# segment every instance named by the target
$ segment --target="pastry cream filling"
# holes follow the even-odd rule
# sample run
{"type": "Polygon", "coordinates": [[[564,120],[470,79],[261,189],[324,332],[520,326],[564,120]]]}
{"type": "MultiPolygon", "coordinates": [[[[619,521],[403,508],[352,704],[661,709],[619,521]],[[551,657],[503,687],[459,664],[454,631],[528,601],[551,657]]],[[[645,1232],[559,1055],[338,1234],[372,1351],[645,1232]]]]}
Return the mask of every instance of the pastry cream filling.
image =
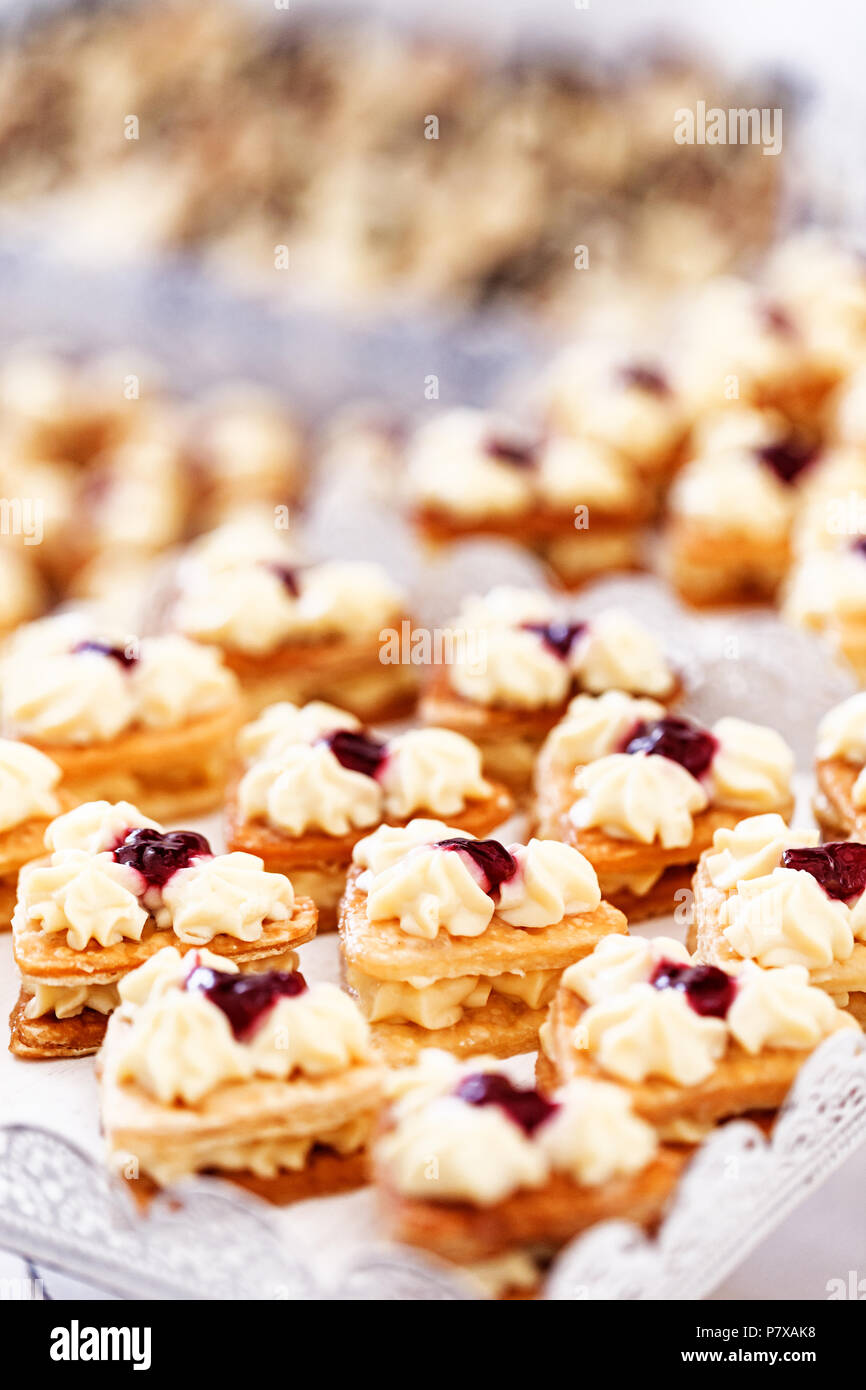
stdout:
{"type": "Polygon", "coordinates": [[[748,960],[738,973],[736,994],[727,1015],[727,1024],[732,1036],[751,1054],[757,1054],[765,1048],[812,1049],[827,1036],[842,1029],[860,1027],[851,1015],[843,1012],[826,992],[809,984],[808,970],[796,964],[766,971],[748,960]]]}
{"type": "Polygon", "coordinates": [[[862,555],[848,550],[809,553],[797,566],[789,581],[783,604],[783,614],[789,620],[800,626],[819,629],[830,623],[842,625],[850,619],[861,619],[866,609],[866,564],[862,555]]]}
{"type": "Polygon", "coordinates": [[[578,769],[573,784],[578,795],[569,812],[570,821],[578,828],[600,827],[611,836],[647,844],[658,841],[663,848],[684,847],[690,844],[694,834],[693,815],[707,808],[708,796],[702,785],[684,768],[670,759],[654,754],[624,754],[614,753],[578,769]]]}
{"type": "Polygon", "coordinates": [[[839,758],[862,767],[866,762],[866,691],[861,691],[831,709],[819,723],[816,753],[818,760],[839,758]]]}
{"type": "Polygon", "coordinates": [[[496,585],[482,595],[471,595],[463,599],[453,625],[457,630],[519,627],[526,622],[547,623],[561,616],[556,602],[550,594],[544,590],[507,585],[496,585]]]}
{"type": "Polygon", "coordinates": [[[794,754],[778,733],[769,728],[731,717],[717,720],[711,729],[718,743],[709,771],[709,796],[712,803],[756,813],[770,810],[790,798],[794,763],[794,754]]]}
{"type": "Polygon", "coordinates": [[[409,731],[389,741],[386,758],[378,778],[383,794],[386,816],[405,819],[424,808],[439,816],[451,815],[462,811],[469,800],[479,800],[490,796],[491,788],[481,775],[481,753],[469,739],[456,732],[443,728],[429,728],[409,731]]]}
{"type": "Polygon", "coordinates": [[[146,817],[134,806],[127,802],[110,803],[106,799],[82,804],[52,821],[45,832],[45,846],[51,853],[76,849],[93,855],[113,848],[121,842],[128,830],[137,828],[164,829],[158,823],[146,817]]]}
{"type": "Polygon", "coordinates": [[[265,922],[284,922],[291,918],[294,906],[294,893],[291,883],[286,876],[265,871],[262,860],[256,856],[239,852],[195,859],[188,868],[177,870],[162,888],[163,911],[157,914],[158,923],[165,916],[176,936],[183,942],[193,945],[205,944],[218,935],[225,934],[244,941],[256,941],[261,935],[265,922]]]}
{"type": "Polygon", "coordinates": [[[106,1015],[114,1011],[120,1002],[117,984],[103,984],[75,986],[54,986],[23,978],[24,988],[32,988],[34,992],[26,1004],[24,1012],[26,1018],[33,1019],[53,1013],[57,1019],[65,1019],[79,1015],[87,1008],[106,1015]]]}
{"type": "Polygon", "coordinates": [[[599,880],[603,895],[608,899],[614,894],[627,891],[637,897],[643,897],[650,893],[659,882],[667,870],[663,868],[659,870],[640,874],[601,875],[599,880]]]}
{"type": "MultiPolygon", "coordinates": [[[[478,936],[489,926],[494,914],[494,901],[482,886],[483,876],[467,854],[416,841],[417,825],[429,826],[428,822],[410,822],[403,842],[406,848],[400,855],[398,831],[372,847],[373,864],[360,883],[367,893],[366,914],[370,922],[396,919],[405,934],[434,940],[441,928],[453,936],[478,936]],[[391,852],[379,868],[379,845],[386,845],[391,852]]],[[[538,930],[562,921],[565,916],[593,910],[600,903],[600,891],[594,869],[578,851],[557,841],[531,840],[527,846],[512,846],[509,850],[517,870],[501,884],[495,911],[508,925],[538,930]]],[[[452,831],[439,839],[455,837],[472,841],[465,833],[452,831]]],[[[366,851],[358,846],[355,862],[364,862],[366,851]]]]}
{"type": "Polygon", "coordinates": [[[324,734],[343,729],[358,730],[361,722],[353,715],[324,701],[315,700],[299,706],[288,701],[277,702],[269,706],[253,721],[242,728],[238,738],[238,749],[245,762],[257,761],[266,757],[278,757],[283,750],[298,744],[311,744],[324,734]]]}
{"type": "Polygon", "coordinates": [[[553,998],[560,972],[554,969],[529,972],[524,975],[506,974],[492,977],[470,976],[437,980],[383,981],[370,976],[358,968],[349,966],[346,971],[347,983],[356,991],[363,1014],[371,1022],[386,1020],[407,1021],[429,1030],[451,1027],[460,1021],[466,1011],[482,1007],[488,1002],[491,991],[523,1002],[531,1009],[541,1008],[553,998]]]}
{"type": "Polygon", "coordinates": [[[661,937],[651,939],[615,934],[602,939],[591,953],[568,967],[562,974],[562,984],[590,1004],[621,993],[635,983],[646,983],[661,960],[682,964],[691,964],[691,957],[687,949],[673,938],[661,937]]]}
{"type": "MultiPolygon", "coordinates": [[[[167,1186],[190,1174],[209,1169],[233,1172],[248,1171],[261,1178],[275,1177],[281,1172],[299,1172],[305,1168],[312,1149],[321,1146],[343,1155],[355,1153],[367,1144],[375,1126],[375,1115],[360,1115],[313,1136],[279,1135],[246,1140],[227,1138],[223,1140],[213,1138],[174,1145],[160,1143],[143,1148],[140,1157],[145,1170],[160,1186],[167,1186]]],[[[122,1169],[131,1156],[116,1150],[112,1158],[115,1166],[122,1169]]]]}
{"type": "Polygon", "coordinates": [[[56,816],[60,808],[55,789],[61,777],[61,769],[49,758],[30,745],[7,739],[0,739],[0,833],[31,819],[56,816]]]}
{"type": "Polygon", "coordinates": [[[777,867],[764,877],[739,881],[736,892],[724,903],[723,935],[731,947],[742,957],[755,959],[763,966],[803,965],[810,969],[825,968],[850,956],[854,948],[855,924],[863,930],[855,914],[843,903],[829,898],[815,879],[804,871],[777,867]]]}
{"type": "Polygon", "coordinates": [[[654,1156],[658,1144],[653,1128],[632,1114],[630,1096],[618,1087],[596,1082],[572,1081],[557,1094],[558,1109],[529,1136],[496,1105],[470,1105],[454,1094],[462,1078],[471,1072],[501,1070],[501,1063],[475,1057],[469,1064],[430,1062],[428,1053],[421,1053],[418,1064],[400,1074],[399,1100],[393,1110],[394,1125],[377,1142],[377,1155],[387,1166],[390,1180],[400,1193],[432,1201],[468,1201],[480,1207],[494,1206],[517,1190],[542,1187],[553,1172],[565,1173],[581,1185],[593,1186],[640,1171],[654,1156]]]}
{"type": "Polygon", "coordinates": [[[328,562],[304,568],[297,577],[298,594],[293,593],[282,579],[278,566],[270,566],[252,551],[247,553],[245,563],[230,563],[216,571],[207,565],[189,565],[173,617],[179,628],[192,637],[256,655],[265,655],[291,640],[320,637],[374,635],[405,608],[405,599],[380,566],[361,562],[328,562]]]}
{"type": "Polygon", "coordinates": [[[237,681],[216,650],[190,641],[177,633],[141,640],[138,660],[130,671],[130,683],[136,705],[136,717],[146,728],[169,728],[226,706],[236,698],[238,691],[237,681]]]}
{"type": "Polygon", "coordinates": [[[553,421],[569,434],[606,444],[635,462],[649,464],[667,455],[679,438],[683,428],[680,407],[672,394],[657,393],[629,385],[615,363],[590,357],[584,347],[564,349],[549,369],[545,394],[553,421]]]}
{"type": "Polygon", "coordinates": [[[732,828],[720,828],[714,832],[712,851],[706,857],[706,868],[712,883],[721,890],[726,891],[734,888],[740,880],[751,880],[764,877],[778,867],[785,849],[790,847],[811,846],[818,844],[819,834],[818,830],[789,828],[780,814],[766,814],[746,818],[732,828]]]}
{"type": "Polygon", "coordinates": [[[371,1058],[367,1025],[353,1001],[336,986],[319,982],[294,997],[280,999],[267,1013],[250,1038],[242,1042],[235,1039],[226,1015],[200,991],[167,987],[131,1011],[131,1027],[116,1060],[116,1080],[136,1082],[163,1104],[194,1104],[223,1084],[259,1077],[288,1080],[295,1073],[316,1077],[338,1074],[371,1058]]]}
{"type": "Polygon", "coordinates": [[[790,489],[747,448],[730,448],[690,462],[679,475],[672,489],[672,504],[674,513],[715,532],[737,531],[757,541],[783,539],[793,516],[793,501],[790,489]]]}
{"type": "Polygon", "coordinates": [[[580,694],[571,701],[564,717],[548,735],[545,748],[557,763],[572,768],[611,754],[620,746],[637,723],[663,718],[665,707],[652,700],[633,697],[620,690],[610,690],[598,696],[580,694]]]}
{"type": "Polygon", "coordinates": [[[570,676],[567,664],[548,648],[538,634],[518,628],[492,627],[477,633],[477,643],[483,658],[469,661],[461,651],[449,668],[449,681],[455,691],[470,701],[487,706],[498,705],[518,709],[538,709],[559,704],[565,700],[570,686],[570,676]]]}
{"type": "Polygon", "coordinates": [[[546,503],[553,507],[572,508],[577,505],[595,506],[602,511],[619,512],[631,510],[640,500],[640,485],[634,471],[617,453],[598,442],[554,436],[540,452],[537,475],[538,491],[546,503]]]}
{"type": "Polygon", "coordinates": [[[516,436],[513,427],[484,411],[468,409],[448,411],[418,431],[410,449],[407,465],[410,496],[419,504],[443,510],[464,518],[513,515],[526,509],[532,500],[533,486],[527,471],[498,458],[485,449],[485,441],[504,433],[506,440],[516,436]]]}
{"type": "Polygon", "coordinates": [[[654,635],[624,612],[612,609],[603,612],[591,620],[585,632],[572,649],[571,664],[581,686],[591,694],[599,694],[612,689],[659,698],[663,698],[672,692],[675,678],[654,635]]]}
{"type": "Polygon", "coordinates": [[[728,1033],[723,1020],[698,1015],[691,1007],[683,993],[675,989],[656,989],[648,983],[635,983],[618,995],[604,996],[585,1010],[574,1030],[574,1045],[580,1051],[588,1051],[604,1071],[626,1082],[638,1083],[653,1075],[686,1087],[696,1085],[711,1075],[727,1047],[728,1033]]]}
{"type": "Polygon", "coordinates": [[[90,855],[80,850],[68,850],[55,854],[50,865],[32,864],[24,867],[19,875],[18,896],[12,924],[17,929],[29,928],[48,933],[65,931],[68,947],[81,951],[93,940],[105,948],[126,939],[139,941],[149,916],[137,897],[137,875],[134,870],[116,862],[108,854],[90,855]]]}

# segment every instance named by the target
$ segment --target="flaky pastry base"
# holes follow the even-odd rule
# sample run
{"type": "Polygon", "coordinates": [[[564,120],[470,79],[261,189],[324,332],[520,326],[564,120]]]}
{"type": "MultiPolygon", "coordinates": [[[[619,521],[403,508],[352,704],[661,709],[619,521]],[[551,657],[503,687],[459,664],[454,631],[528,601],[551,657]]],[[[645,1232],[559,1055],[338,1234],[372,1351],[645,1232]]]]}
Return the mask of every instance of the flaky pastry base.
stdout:
{"type": "Polygon", "coordinates": [[[815,766],[817,793],[813,800],[813,807],[816,818],[825,834],[834,838],[866,840],[866,811],[853,805],[853,789],[862,767],[839,758],[817,760],[815,766]]]}
{"type": "Polygon", "coordinates": [[[663,572],[683,600],[696,607],[730,604],[769,603],[776,595],[790,565],[790,545],[787,537],[765,539],[732,531],[709,528],[689,518],[672,518],[663,545],[663,572]]]}

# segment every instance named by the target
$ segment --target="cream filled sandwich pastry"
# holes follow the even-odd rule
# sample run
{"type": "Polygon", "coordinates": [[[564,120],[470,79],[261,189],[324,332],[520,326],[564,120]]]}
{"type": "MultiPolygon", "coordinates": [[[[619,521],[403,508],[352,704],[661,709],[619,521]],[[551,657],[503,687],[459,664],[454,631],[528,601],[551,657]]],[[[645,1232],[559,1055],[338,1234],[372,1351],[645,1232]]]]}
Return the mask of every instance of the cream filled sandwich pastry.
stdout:
{"type": "Polygon", "coordinates": [[[169,945],[125,977],[119,987],[120,1005],[111,1020],[98,1063],[102,1121],[110,1165],[132,1182],[140,1196],[195,1173],[210,1172],[232,1178],[270,1200],[281,1203],[353,1188],[366,1181],[366,1150],[382,1101],[382,1067],[373,1059],[367,1026],[353,1001],[333,983],[309,984],[294,966],[241,974],[236,963],[202,948],[183,954],[169,945]]]}
{"type": "Polygon", "coordinates": [[[483,838],[509,817],[513,802],[506,788],[482,778],[480,752],[469,740],[449,729],[415,729],[387,739],[363,727],[353,715],[320,701],[299,708],[287,702],[271,706],[241,732],[239,748],[248,764],[229,800],[227,812],[228,848],[257,854],[269,870],[290,875],[296,891],[312,897],[318,906],[318,932],[336,928],[338,906],[356,843],[379,823],[400,824],[421,813],[446,817],[461,830],[483,838]]]}
{"type": "Polygon", "coordinates": [[[372,1025],[374,1044],[391,1066],[407,1065],[421,1047],[440,1047],[461,1056],[485,1052],[504,1057],[534,1049],[544,1011],[564,967],[589,952],[603,935],[627,931],[624,915],[602,901],[595,873],[585,858],[571,847],[541,839],[507,848],[497,841],[478,839],[440,821],[415,819],[403,827],[383,826],[355,846],[352,869],[340,908],[339,926],[346,981],[372,1025]]]}
{"type": "Polygon", "coordinates": [[[310,898],[297,897],[287,877],[266,872],[260,858],[244,853],[214,854],[204,836],[192,830],[166,831],[130,804],[98,802],[83,805],[51,822],[44,835],[48,855],[21,870],[12,924],[14,957],[21,975],[21,990],[10,1020],[12,1053],[25,1058],[73,1057],[96,1052],[104,1034],[107,1016],[117,1007],[119,981],[167,945],[182,951],[205,945],[243,970],[279,964],[295,947],[315,935],[316,909],[310,898]]]}
{"type": "Polygon", "coordinates": [[[725,968],[697,961],[673,938],[603,940],[593,953],[565,971],[543,1032],[538,1067],[539,1082],[556,1087],[576,1079],[613,1081],[627,1090],[634,1110],[670,1142],[696,1142],[719,1120],[754,1112],[769,1120],[785,1098],[802,1064],[823,1040],[839,1030],[857,1028],[856,1022],[810,981],[807,969],[795,964],[765,969],[753,961],[728,962],[725,968]]]}
{"type": "Polygon", "coordinates": [[[578,691],[597,693],[615,689],[670,702],[678,691],[678,678],[653,634],[624,612],[609,609],[586,621],[576,620],[560,602],[541,590],[494,587],[486,596],[467,599],[451,626],[454,636],[453,660],[436,668],[420,708],[426,723],[452,728],[473,740],[482,750],[485,771],[524,797],[530,788],[534,760],[546,735],[563,714],[571,697],[578,691]]]}
{"type": "Polygon", "coordinates": [[[241,684],[250,715],[281,699],[300,704],[316,699],[338,703],[365,719],[397,718],[411,710],[417,694],[417,668],[410,663],[381,660],[385,631],[399,631],[406,614],[406,598],[379,564],[341,561],[304,565],[275,525],[256,517],[228,524],[195,542],[176,570],[175,589],[168,616],[171,625],[191,638],[217,647],[241,684]]]}
{"type": "Polygon", "coordinates": [[[572,586],[609,570],[635,568],[640,564],[643,525],[652,509],[652,500],[633,466],[604,442],[530,432],[483,410],[460,409],[449,412],[419,430],[409,450],[407,473],[409,501],[414,522],[424,539],[436,546],[473,537],[498,537],[530,548],[552,567],[561,581],[572,586]]]}
{"type": "Polygon", "coordinates": [[[632,919],[670,912],[690,883],[695,864],[720,827],[732,827],[748,812],[774,811],[786,816],[793,810],[793,754],[777,731],[732,717],[721,718],[708,730],[689,718],[669,716],[661,704],[612,691],[599,697],[577,696],[563,720],[549,735],[538,761],[533,821],[537,834],[573,845],[594,865],[603,894],[632,919]]]}
{"type": "Polygon", "coordinates": [[[65,789],[77,800],[132,800],[147,813],[168,818],[197,814],[213,808],[222,801],[236,732],[242,715],[237,682],[216,652],[178,635],[139,638],[93,630],[85,612],[70,611],[20,629],[6,650],[0,671],[0,722],[7,737],[28,742],[61,767],[65,789]]]}
{"type": "Polygon", "coordinates": [[[546,1266],[562,1246],[596,1222],[618,1218],[651,1227],[658,1221],[685,1162],[686,1152],[660,1144],[656,1131],[634,1112],[628,1093],[622,1087],[578,1078],[548,1096],[513,1082],[494,1058],[482,1057],[463,1063],[442,1051],[425,1050],[414,1066],[390,1075],[391,1102],[373,1149],[374,1176],[385,1222],[393,1237],[455,1264],[483,1293],[500,1298],[530,1298],[539,1292],[546,1266]]]}
{"type": "Polygon", "coordinates": [[[818,844],[818,831],[788,828],[778,815],[762,815],[716,832],[712,845],[702,856],[694,880],[694,916],[692,942],[701,960],[727,968],[751,960],[763,967],[798,966],[806,971],[810,982],[831,996],[838,1006],[849,1011],[861,1024],[866,1022],[866,845],[853,841],[818,844]]]}

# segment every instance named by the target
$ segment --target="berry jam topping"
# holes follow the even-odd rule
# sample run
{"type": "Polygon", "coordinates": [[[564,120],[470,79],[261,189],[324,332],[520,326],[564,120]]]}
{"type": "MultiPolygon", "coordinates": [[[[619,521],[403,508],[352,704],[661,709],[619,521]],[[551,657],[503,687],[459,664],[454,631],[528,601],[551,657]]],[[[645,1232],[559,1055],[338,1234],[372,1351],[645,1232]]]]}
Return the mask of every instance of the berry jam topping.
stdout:
{"type": "Polygon", "coordinates": [[[772,470],[783,483],[793,483],[801,473],[816,457],[817,449],[813,444],[796,435],[791,435],[779,442],[758,447],[755,452],[759,460],[772,470]]]}
{"type": "Polygon", "coordinates": [[[529,469],[536,466],[538,457],[538,443],[496,435],[490,435],[483,441],[482,450],[487,456],[501,462],[520,468],[529,469]]]}
{"type": "Polygon", "coordinates": [[[268,562],[266,567],[278,578],[291,597],[298,598],[300,594],[300,586],[297,569],[293,567],[276,562],[268,562]]]}
{"type": "Polygon", "coordinates": [[[338,730],[324,736],[320,741],[326,745],[344,768],[372,778],[376,777],[387,757],[387,744],[373,738],[366,733],[347,730],[338,730]]]}
{"type": "Polygon", "coordinates": [[[555,621],[547,624],[527,622],[522,625],[523,629],[538,635],[547,647],[562,660],[566,660],[575,641],[586,629],[586,623],[570,623],[563,621],[555,621]]]}
{"type": "Polygon", "coordinates": [[[73,653],[79,653],[90,652],[109,657],[125,668],[131,667],[137,663],[139,658],[132,650],[93,640],[83,640],[72,648],[73,653]]]}
{"type": "Polygon", "coordinates": [[[759,317],[766,330],[788,338],[796,336],[796,326],[788,313],[777,303],[763,300],[759,306],[759,317]]]}
{"type": "Polygon", "coordinates": [[[694,966],[662,960],[656,967],[649,981],[657,989],[678,989],[685,993],[689,1005],[699,1015],[725,1019],[736,994],[736,981],[726,972],[715,966],[705,964],[694,966]]]}
{"type": "Polygon", "coordinates": [[[851,544],[851,549],[860,554],[866,556],[866,537],[860,537],[851,544]]]}
{"type": "Polygon", "coordinates": [[[675,717],[665,717],[654,721],[639,721],[628,734],[621,747],[622,753],[633,754],[643,752],[663,756],[680,764],[696,778],[700,778],[708,769],[718,746],[716,738],[706,730],[686,719],[675,717]]]}
{"type": "Polygon", "coordinates": [[[866,887],[866,844],[854,842],[831,842],[821,846],[789,848],[783,853],[781,863],[783,867],[806,872],[816,879],[829,898],[846,901],[860,896],[866,887]]]}
{"type": "Polygon", "coordinates": [[[120,844],[114,849],[113,856],[116,862],[128,865],[137,871],[145,880],[149,887],[161,888],[178,870],[188,867],[195,858],[212,855],[212,851],[207,839],[197,832],[183,830],[164,833],[151,828],[137,828],[128,831],[120,844]]]}
{"type": "Polygon", "coordinates": [[[559,1108],[532,1088],[522,1089],[514,1085],[507,1076],[494,1072],[472,1074],[464,1078],[455,1091],[455,1095],[466,1103],[475,1106],[496,1105],[529,1136],[559,1108]]]}
{"type": "Polygon", "coordinates": [[[475,867],[480,871],[483,881],[481,885],[483,891],[497,902],[502,884],[510,879],[516,874],[518,867],[517,862],[499,842],[492,840],[469,840],[461,838],[451,838],[435,843],[435,848],[462,853],[471,859],[475,867]]]}
{"type": "Polygon", "coordinates": [[[628,388],[635,388],[659,397],[668,397],[672,392],[668,381],[664,374],[655,368],[642,363],[633,363],[621,368],[619,374],[621,382],[628,388]]]}
{"type": "Polygon", "coordinates": [[[185,989],[199,991],[223,1012],[228,1020],[235,1038],[240,1041],[247,1040],[256,1029],[264,1014],[270,1011],[281,998],[294,997],[306,991],[307,985],[303,975],[296,971],[273,971],[261,974],[233,974],[218,972],[206,967],[197,966],[186,979],[185,989]]]}

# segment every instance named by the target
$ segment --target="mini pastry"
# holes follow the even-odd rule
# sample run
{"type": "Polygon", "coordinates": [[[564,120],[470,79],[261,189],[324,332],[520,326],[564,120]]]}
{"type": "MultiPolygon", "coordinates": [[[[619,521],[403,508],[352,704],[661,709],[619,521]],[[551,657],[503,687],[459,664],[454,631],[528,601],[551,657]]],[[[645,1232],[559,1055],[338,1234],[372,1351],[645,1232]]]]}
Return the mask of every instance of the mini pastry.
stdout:
{"type": "Polygon", "coordinates": [[[567,348],[551,363],[541,390],[546,416],[552,427],[571,436],[605,446],[634,467],[643,478],[658,483],[669,477],[678,463],[688,424],[680,397],[667,367],[659,362],[636,358],[613,359],[594,344],[567,348]]]}
{"type": "Polygon", "coordinates": [[[236,680],[216,652],[177,635],[139,638],[93,630],[85,612],[71,612],[21,628],[7,649],[2,665],[1,717],[4,734],[28,742],[51,758],[62,770],[65,787],[76,800],[133,799],[146,811],[169,819],[210,810],[223,798],[234,738],[242,713],[236,680]]]}
{"type": "Polygon", "coordinates": [[[446,817],[460,829],[483,838],[509,817],[514,804],[507,790],[482,778],[480,751],[466,738],[448,729],[417,729],[386,739],[363,728],[354,716],[323,703],[314,701],[301,709],[288,703],[272,706],[242,732],[240,747],[251,759],[229,801],[227,812],[227,847],[260,855],[267,869],[289,875],[297,891],[313,898],[318,907],[318,932],[337,928],[337,906],[344,889],[355,843],[379,823],[400,824],[421,813],[446,817]]]}
{"type": "Polygon", "coordinates": [[[469,598],[451,625],[455,643],[451,661],[437,668],[420,706],[424,722],[457,730],[473,740],[482,751],[485,772],[523,797],[529,792],[535,757],[547,733],[564,713],[569,699],[578,689],[598,693],[614,688],[670,702],[677,690],[678,680],[653,634],[625,613],[610,609],[587,621],[575,620],[560,603],[543,591],[499,587],[480,598],[469,598]]]}
{"type": "Polygon", "coordinates": [[[816,818],[826,834],[835,839],[848,838],[866,842],[866,691],[851,697],[829,711],[822,719],[818,731],[815,768],[817,788],[813,803],[816,818]]]}
{"type": "Polygon", "coordinates": [[[823,638],[834,655],[850,667],[859,684],[866,685],[866,535],[845,540],[835,549],[817,549],[805,554],[792,570],[783,597],[782,614],[788,621],[823,638]]]}
{"type": "Polygon", "coordinates": [[[403,827],[383,826],[354,846],[354,864],[340,908],[339,926],[346,981],[370,1022],[375,1045],[391,1066],[407,1065],[421,1047],[440,1047],[461,1056],[482,1052],[504,1057],[534,1049],[545,1007],[565,966],[590,951],[604,934],[627,931],[624,916],[602,900],[590,863],[572,848],[540,839],[507,848],[495,840],[479,840],[441,821],[414,819],[403,827]]]}
{"type": "Polygon", "coordinates": [[[662,705],[613,691],[599,697],[578,696],[546,741],[537,766],[533,825],[537,834],[575,846],[594,865],[603,894],[632,920],[670,912],[688,890],[695,864],[719,827],[732,827],[748,812],[777,811],[786,816],[793,810],[792,778],[795,758],[776,731],[735,718],[721,718],[708,730],[688,718],[667,716],[662,705]]]}
{"type": "Polygon", "coordinates": [[[292,502],[301,490],[305,447],[299,427],[277,395],[255,384],[240,382],[225,384],[195,401],[190,418],[190,445],[205,493],[199,513],[214,522],[232,515],[237,507],[259,502],[277,505],[292,502]]]}
{"type": "Polygon", "coordinates": [[[366,1180],[366,1147],[381,1104],[382,1070],[372,1057],[367,1027],[356,1006],[335,984],[308,984],[294,967],[242,975],[234,962],[202,949],[183,955],[166,947],[124,978],[120,986],[121,1005],[110,1022],[98,1063],[102,1120],[110,1166],[148,1191],[202,1171],[232,1178],[270,1200],[282,1203],[357,1187],[366,1180]]]}
{"type": "Polygon", "coordinates": [[[250,715],[281,699],[301,705],[313,698],[338,703],[366,720],[396,718],[410,711],[416,698],[417,668],[407,661],[388,661],[384,644],[389,633],[400,633],[405,614],[405,597],[377,564],[335,561],[305,566],[298,563],[295,553],[275,527],[254,522],[241,528],[229,524],[196,543],[178,568],[176,596],[169,622],[189,637],[219,647],[228,666],[239,676],[250,715]]]}
{"type": "Polygon", "coordinates": [[[635,469],[606,444],[586,439],[532,434],[485,411],[464,409],[448,412],[418,431],[408,456],[408,493],[414,521],[424,539],[434,544],[485,536],[509,540],[529,547],[547,562],[563,582],[572,586],[608,570],[636,568],[641,562],[642,527],[653,507],[635,469]]]}
{"type": "Polygon", "coordinates": [[[64,795],[62,803],[59,785],[62,771],[53,761],[28,744],[0,738],[0,931],[10,927],[16,896],[18,876],[21,867],[44,854],[44,835],[49,822],[59,815],[68,797],[64,795]]]}
{"type": "Polygon", "coordinates": [[[712,846],[702,855],[694,880],[694,919],[691,939],[699,959],[728,968],[744,960],[753,960],[765,968],[786,965],[804,966],[812,983],[831,995],[840,1008],[847,1009],[861,1024],[866,1021],[866,845],[855,842],[818,844],[818,831],[788,829],[778,815],[761,815],[716,832],[712,846]]]}
{"type": "Polygon", "coordinates": [[[384,1218],[392,1236],[455,1264],[484,1292],[494,1297],[526,1298],[538,1293],[545,1267],[562,1246],[596,1222],[618,1218],[651,1228],[658,1221],[685,1162],[686,1153],[660,1145],[654,1129],[633,1112],[627,1092],[619,1086],[576,1080],[549,1097],[513,1083],[493,1058],[483,1057],[464,1064],[440,1051],[422,1051],[415,1066],[392,1075],[389,1086],[393,1100],[373,1149],[374,1176],[384,1218]]]}
{"type": "Polygon", "coordinates": [[[777,302],[796,319],[810,358],[828,380],[839,380],[861,364],[866,343],[866,276],[861,255],[822,233],[810,231],[786,239],[772,257],[767,270],[766,281],[769,291],[777,302]]]}
{"type": "Polygon", "coordinates": [[[657,1129],[662,1140],[695,1143],[718,1121],[753,1112],[774,1112],[781,1105],[800,1067],[827,1036],[857,1024],[822,991],[810,984],[808,971],[797,963],[766,970],[751,961],[728,962],[726,968],[695,962],[684,947],[674,939],[627,937],[602,941],[593,953],[565,972],[542,1033],[544,1056],[540,1075],[557,1086],[577,1079],[614,1082],[628,1091],[634,1112],[657,1129]]]}
{"type": "Polygon", "coordinates": [[[697,289],[685,305],[676,329],[673,354],[677,386],[693,419],[708,409],[717,409],[732,400],[757,406],[775,408],[801,423],[813,423],[834,380],[812,353],[798,311],[762,288],[732,277],[718,277],[697,289]]]}
{"type": "Polygon", "coordinates": [[[662,566],[674,587],[687,602],[698,605],[772,600],[790,564],[790,534],[795,513],[798,481],[809,472],[816,456],[815,443],[787,427],[764,443],[734,447],[712,448],[688,461],[675,481],[669,497],[669,511],[662,566]]]}
{"type": "Polygon", "coordinates": [[[74,1057],[97,1051],[104,1033],[107,1015],[117,1007],[119,981],[167,945],[183,951],[205,945],[243,969],[282,964],[288,953],[315,934],[316,910],[310,899],[297,897],[286,877],[265,872],[261,859],[245,854],[213,854],[205,837],[195,831],[167,831],[127,804],[87,803],[51,822],[44,836],[49,857],[22,868],[13,920],[13,951],[23,981],[11,1018],[11,1052],[26,1058],[74,1057]]]}

